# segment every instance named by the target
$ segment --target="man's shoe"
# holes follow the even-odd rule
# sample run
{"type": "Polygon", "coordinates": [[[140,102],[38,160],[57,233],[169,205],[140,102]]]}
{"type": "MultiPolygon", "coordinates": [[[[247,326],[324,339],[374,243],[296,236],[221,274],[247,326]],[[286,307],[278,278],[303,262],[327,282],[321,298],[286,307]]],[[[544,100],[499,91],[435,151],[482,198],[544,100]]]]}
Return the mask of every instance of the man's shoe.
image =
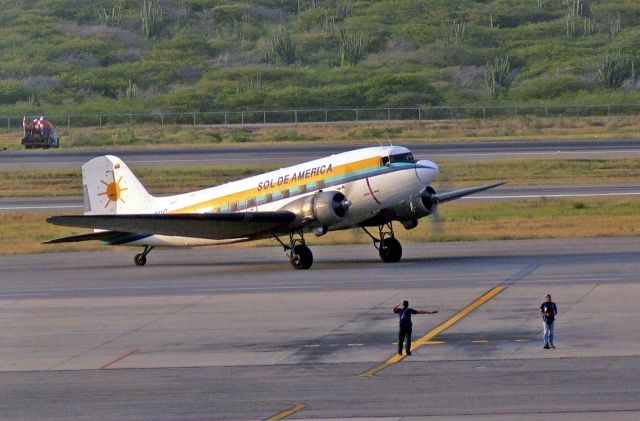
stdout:
{"type": "Polygon", "coordinates": [[[550,349],[550,346],[546,344],[545,344],[543,348],[546,349],[550,349]]]}
{"type": "Polygon", "coordinates": [[[552,344],[549,346],[554,349],[557,348],[552,344]]]}
{"type": "Polygon", "coordinates": [[[411,351],[407,351],[406,355],[408,356],[412,355],[411,351]]]}

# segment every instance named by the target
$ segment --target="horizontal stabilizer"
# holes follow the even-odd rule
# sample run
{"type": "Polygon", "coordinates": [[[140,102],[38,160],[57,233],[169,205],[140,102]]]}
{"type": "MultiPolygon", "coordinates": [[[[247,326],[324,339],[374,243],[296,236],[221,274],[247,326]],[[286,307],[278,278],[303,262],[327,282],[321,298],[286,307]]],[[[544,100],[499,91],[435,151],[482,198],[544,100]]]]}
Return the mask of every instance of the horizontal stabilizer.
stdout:
{"type": "Polygon", "coordinates": [[[502,182],[498,183],[471,187],[468,188],[441,193],[437,193],[437,202],[442,203],[460,198],[466,196],[497,187],[506,184],[506,182],[502,182]]]}
{"type": "Polygon", "coordinates": [[[226,213],[196,214],[131,214],[56,216],[48,218],[48,222],[57,225],[88,228],[132,233],[186,237],[219,240],[256,237],[266,233],[279,232],[296,219],[292,212],[248,212],[226,213]]]}
{"type": "Polygon", "coordinates": [[[109,241],[120,237],[127,234],[122,232],[112,231],[102,231],[100,232],[96,232],[85,234],[69,236],[55,239],[44,242],[41,244],[54,244],[74,242],[90,241],[94,240],[105,241],[109,241]]]}

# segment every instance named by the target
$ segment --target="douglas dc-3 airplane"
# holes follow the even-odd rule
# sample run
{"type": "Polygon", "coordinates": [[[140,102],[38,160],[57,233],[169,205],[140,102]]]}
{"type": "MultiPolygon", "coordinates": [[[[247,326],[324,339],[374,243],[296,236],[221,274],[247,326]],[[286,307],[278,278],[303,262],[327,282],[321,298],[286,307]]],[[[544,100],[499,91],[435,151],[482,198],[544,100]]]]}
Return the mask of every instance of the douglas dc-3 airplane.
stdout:
{"type": "Polygon", "coordinates": [[[321,236],[331,231],[360,227],[370,236],[383,262],[398,262],[402,254],[401,245],[395,237],[392,222],[399,221],[406,230],[416,227],[419,219],[433,213],[439,204],[504,184],[500,183],[477,186],[438,194],[430,185],[438,176],[439,168],[433,161],[416,160],[408,148],[397,146],[379,146],[350,151],[194,192],[164,197],[151,196],[124,162],[115,156],[106,155],[89,160],[82,167],[84,206],[84,215],[50,217],[48,223],[74,227],[93,228],[94,232],[51,240],[46,243],[57,243],[98,240],[108,245],[144,246],[144,251],[134,257],[135,265],[144,266],[148,254],[155,247],[194,247],[273,238],[281,244],[295,269],[308,269],[313,264],[313,256],[305,241],[304,234],[311,233],[321,236]],[[378,236],[371,234],[367,227],[378,227],[378,236]]]}

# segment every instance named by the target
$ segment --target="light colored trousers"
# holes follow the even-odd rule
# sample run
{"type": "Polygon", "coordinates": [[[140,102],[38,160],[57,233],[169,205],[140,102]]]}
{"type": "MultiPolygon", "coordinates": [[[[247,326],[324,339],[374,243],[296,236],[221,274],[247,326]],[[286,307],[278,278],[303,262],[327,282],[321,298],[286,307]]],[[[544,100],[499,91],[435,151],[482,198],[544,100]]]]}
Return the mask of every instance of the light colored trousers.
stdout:
{"type": "Polygon", "coordinates": [[[549,322],[543,321],[544,331],[544,344],[547,345],[553,345],[554,333],[554,322],[549,322]]]}

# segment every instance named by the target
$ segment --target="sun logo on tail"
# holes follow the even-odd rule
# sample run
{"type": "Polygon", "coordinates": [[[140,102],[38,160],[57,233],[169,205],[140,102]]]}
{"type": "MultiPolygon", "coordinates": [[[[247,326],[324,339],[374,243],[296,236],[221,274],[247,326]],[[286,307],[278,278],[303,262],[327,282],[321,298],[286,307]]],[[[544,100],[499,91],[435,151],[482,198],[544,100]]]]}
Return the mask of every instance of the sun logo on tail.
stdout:
{"type": "Polygon", "coordinates": [[[107,195],[107,201],[104,208],[107,208],[111,202],[116,202],[119,200],[125,203],[121,196],[122,192],[127,190],[127,188],[123,188],[119,185],[123,177],[121,176],[116,182],[115,175],[115,171],[112,170],[113,180],[109,182],[102,180],[100,182],[106,186],[106,190],[98,194],[100,196],[107,195]]]}

